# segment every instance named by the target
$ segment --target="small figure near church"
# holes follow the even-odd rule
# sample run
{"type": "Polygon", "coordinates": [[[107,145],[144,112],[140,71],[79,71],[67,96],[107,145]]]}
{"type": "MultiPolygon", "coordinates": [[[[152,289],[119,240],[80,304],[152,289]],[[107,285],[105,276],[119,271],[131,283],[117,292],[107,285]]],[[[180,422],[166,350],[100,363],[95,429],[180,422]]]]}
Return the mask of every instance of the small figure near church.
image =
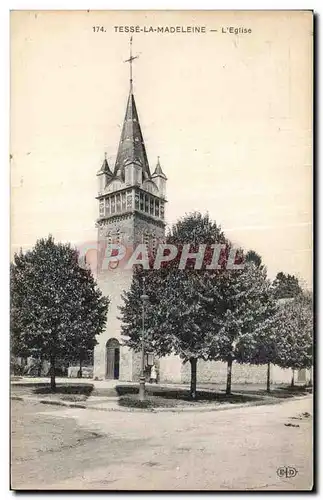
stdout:
{"type": "Polygon", "coordinates": [[[157,383],[157,373],[155,365],[153,365],[151,369],[150,379],[150,383],[157,383]]]}

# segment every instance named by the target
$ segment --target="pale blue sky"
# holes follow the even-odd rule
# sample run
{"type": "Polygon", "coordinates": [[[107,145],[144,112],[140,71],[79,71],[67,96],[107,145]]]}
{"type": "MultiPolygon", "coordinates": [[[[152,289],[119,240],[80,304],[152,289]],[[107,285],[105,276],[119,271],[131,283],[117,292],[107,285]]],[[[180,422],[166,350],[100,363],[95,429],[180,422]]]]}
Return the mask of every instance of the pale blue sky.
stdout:
{"type": "Polygon", "coordinates": [[[11,50],[12,66],[11,87],[12,221],[12,249],[31,247],[38,238],[51,232],[56,238],[78,244],[96,240],[95,219],[98,215],[96,196],[96,174],[107,150],[109,162],[114,164],[128,93],[128,66],[122,62],[128,57],[128,35],[114,32],[114,25],[206,25],[207,34],[139,34],[134,36],[134,53],[141,54],[134,66],[134,84],[136,101],[151,168],[155,166],[158,154],[168,179],[166,216],[169,223],[190,210],[208,211],[232,240],[248,249],[253,248],[261,254],[272,278],[280,270],[297,275],[310,286],[312,282],[312,73],[312,22],[310,13],[285,12],[241,13],[210,12],[198,13],[154,12],[150,13],[108,12],[56,12],[12,13],[11,50]],[[221,27],[232,26],[251,27],[252,35],[236,35],[221,34],[221,27]],[[106,32],[93,33],[94,25],[104,25],[106,32]],[[210,28],[218,29],[218,33],[210,32],[210,28]]]}

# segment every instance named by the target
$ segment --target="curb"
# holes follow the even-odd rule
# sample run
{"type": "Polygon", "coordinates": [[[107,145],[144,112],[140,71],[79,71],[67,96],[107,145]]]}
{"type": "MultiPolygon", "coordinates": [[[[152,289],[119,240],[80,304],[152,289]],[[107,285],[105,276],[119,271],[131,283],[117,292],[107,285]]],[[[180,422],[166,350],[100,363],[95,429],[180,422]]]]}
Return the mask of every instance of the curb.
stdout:
{"type": "MultiPolygon", "coordinates": [[[[232,403],[224,404],[211,407],[207,406],[196,407],[158,408],[151,408],[150,411],[154,413],[161,413],[168,412],[177,413],[182,412],[180,413],[191,412],[193,413],[204,412],[223,411],[236,409],[241,408],[246,408],[256,406],[266,406],[283,403],[287,399],[278,398],[272,399],[267,399],[254,401],[247,403],[242,403],[236,404],[232,403]]],[[[292,398],[293,400],[306,398],[308,396],[301,396],[303,397],[292,398]]],[[[141,409],[136,409],[134,410],[145,411],[150,409],[145,410],[141,409]]]]}
{"type": "MultiPolygon", "coordinates": [[[[59,406],[82,409],[111,412],[157,413],[199,413],[219,411],[223,411],[256,406],[262,406],[280,404],[287,401],[285,398],[276,398],[253,401],[248,403],[234,404],[233,403],[214,406],[189,407],[157,408],[145,408],[147,409],[117,406],[107,407],[100,407],[58,400],[52,400],[42,399],[25,396],[11,396],[11,400],[15,400],[22,401],[59,406]]],[[[299,400],[310,397],[309,395],[290,398],[288,398],[289,401],[299,400]]]]}
{"type": "Polygon", "coordinates": [[[42,399],[25,396],[11,396],[11,400],[14,400],[23,401],[36,403],[53,405],[55,406],[59,406],[72,407],[85,409],[88,408],[86,405],[78,403],[68,402],[57,400],[52,400],[42,399]]]}
{"type": "MultiPolygon", "coordinates": [[[[25,396],[12,396],[11,399],[16,400],[56,406],[60,406],[72,408],[77,408],[95,410],[99,411],[114,412],[158,413],[164,413],[171,412],[169,413],[188,412],[199,412],[216,411],[242,407],[251,406],[252,404],[248,403],[235,405],[231,404],[229,405],[212,407],[205,406],[197,407],[151,408],[136,408],[119,406],[111,407],[101,407],[70,402],[67,402],[59,400],[51,400],[41,399],[25,396]]],[[[259,404],[256,402],[251,402],[253,403],[259,404]]]]}

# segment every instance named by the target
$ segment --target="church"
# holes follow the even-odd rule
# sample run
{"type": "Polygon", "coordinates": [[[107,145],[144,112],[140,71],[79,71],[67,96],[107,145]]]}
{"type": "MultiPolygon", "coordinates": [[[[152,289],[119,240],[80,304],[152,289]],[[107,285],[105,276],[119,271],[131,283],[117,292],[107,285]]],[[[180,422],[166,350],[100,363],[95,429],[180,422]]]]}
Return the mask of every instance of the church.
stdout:
{"type": "MultiPolygon", "coordinates": [[[[99,217],[96,224],[98,229],[98,249],[105,249],[107,245],[115,243],[123,245],[130,251],[139,244],[155,245],[164,239],[165,231],[166,178],[158,158],[153,172],[150,168],[140,124],[133,90],[132,67],[133,56],[130,43],[130,87],[123,126],[115,163],[112,171],[105,156],[101,169],[97,172],[98,188],[99,217]]],[[[101,379],[107,378],[125,380],[135,380],[139,378],[140,364],[140,356],[122,345],[121,332],[121,323],[118,317],[119,313],[118,308],[122,302],[121,293],[130,288],[132,277],[132,270],[108,268],[97,269],[97,279],[102,292],[110,298],[110,304],[105,332],[100,335],[94,354],[94,377],[101,379]]]]}
{"type": "MultiPolygon", "coordinates": [[[[96,222],[98,233],[98,247],[99,251],[114,243],[121,244],[130,250],[142,243],[153,246],[165,239],[165,215],[167,178],[158,156],[155,166],[152,170],[149,164],[134,95],[132,72],[132,63],[134,59],[130,41],[130,56],[128,60],[130,68],[130,88],[121,135],[114,167],[109,165],[106,155],[97,176],[98,191],[97,196],[99,216],[96,222]]],[[[122,292],[129,289],[132,281],[132,270],[113,268],[97,268],[97,280],[103,294],[110,298],[110,303],[105,331],[99,337],[94,352],[94,366],[93,377],[99,380],[112,379],[123,381],[139,381],[141,356],[123,345],[121,333],[121,321],[119,317],[119,307],[122,303],[122,292]]],[[[190,382],[190,365],[182,363],[178,356],[169,356],[159,359],[153,359],[153,354],[146,354],[146,364],[148,368],[154,363],[157,367],[159,382],[190,382]]],[[[205,362],[199,359],[197,367],[197,382],[202,383],[224,383],[226,379],[226,364],[222,362],[205,362]]],[[[233,364],[232,383],[265,383],[266,379],[267,367],[233,364]]],[[[285,370],[273,365],[271,371],[272,383],[291,383],[291,370],[285,370]]],[[[298,381],[305,383],[309,377],[308,371],[301,370],[298,375],[298,381]]]]}

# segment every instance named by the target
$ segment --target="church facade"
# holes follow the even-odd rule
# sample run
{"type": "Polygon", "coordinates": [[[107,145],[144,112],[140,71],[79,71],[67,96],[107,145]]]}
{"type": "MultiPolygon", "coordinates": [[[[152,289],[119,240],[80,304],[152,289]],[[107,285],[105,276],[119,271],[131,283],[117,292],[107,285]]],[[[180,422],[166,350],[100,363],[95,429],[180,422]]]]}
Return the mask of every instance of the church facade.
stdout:
{"type": "MultiPolygon", "coordinates": [[[[132,56],[130,53],[130,88],[122,131],[115,164],[112,170],[106,158],[97,174],[99,215],[96,223],[98,231],[98,249],[102,256],[111,243],[122,244],[130,253],[139,243],[153,246],[164,240],[165,233],[166,177],[158,157],[154,171],[150,169],[134,96],[132,78],[132,56]]],[[[99,265],[97,271],[97,280],[103,294],[110,298],[110,303],[105,331],[98,338],[98,343],[94,351],[94,378],[101,380],[106,379],[114,379],[122,381],[138,381],[140,373],[140,354],[134,352],[123,344],[121,333],[121,321],[119,317],[119,307],[122,303],[122,293],[130,288],[132,277],[132,271],[110,264],[105,267],[103,259],[103,265],[99,265]]],[[[158,360],[148,361],[149,356],[145,356],[148,363],[157,365],[159,382],[190,382],[190,364],[184,365],[177,356],[169,356],[158,360]]],[[[197,367],[197,381],[207,383],[226,383],[226,364],[221,362],[207,362],[199,361],[197,367]]],[[[265,383],[266,379],[267,367],[233,364],[232,383],[265,383]]],[[[272,383],[290,383],[292,374],[290,370],[283,370],[278,367],[273,366],[271,370],[272,383]]],[[[302,371],[300,381],[307,382],[310,376],[308,371],[302,371]]]]}
{"type": "MultiPolygon", "coordinates": [[[[104,253],[110,244],[122,244],[130,253],[139,244],[153,246],[164,240],[165,230],[166,178],[158,158],[153,172],[151,172],[141,129],[133,91],[132,77],[130,80],[130,89],[122,131],[115,164],[113,172],[105,158],[101,168],[97,174],[98,188],[99,217],[97,221],[99,251],[104,253]]],[[[99,285],[104,294],[110,297],[110,305],[105,333],[101,334],[94,353],[94,376],[98,378],[113,378],[123,380],[135,380],[139,377],[140,361],[138,354],[130,351],[122,344],[121,333],[121,323],[118,318],[122,292],[130,288],[132,277],[132,271],[112,266],[105,266],[103,260],[103,266],[98,266],[97,277],[99,285]]]]}

